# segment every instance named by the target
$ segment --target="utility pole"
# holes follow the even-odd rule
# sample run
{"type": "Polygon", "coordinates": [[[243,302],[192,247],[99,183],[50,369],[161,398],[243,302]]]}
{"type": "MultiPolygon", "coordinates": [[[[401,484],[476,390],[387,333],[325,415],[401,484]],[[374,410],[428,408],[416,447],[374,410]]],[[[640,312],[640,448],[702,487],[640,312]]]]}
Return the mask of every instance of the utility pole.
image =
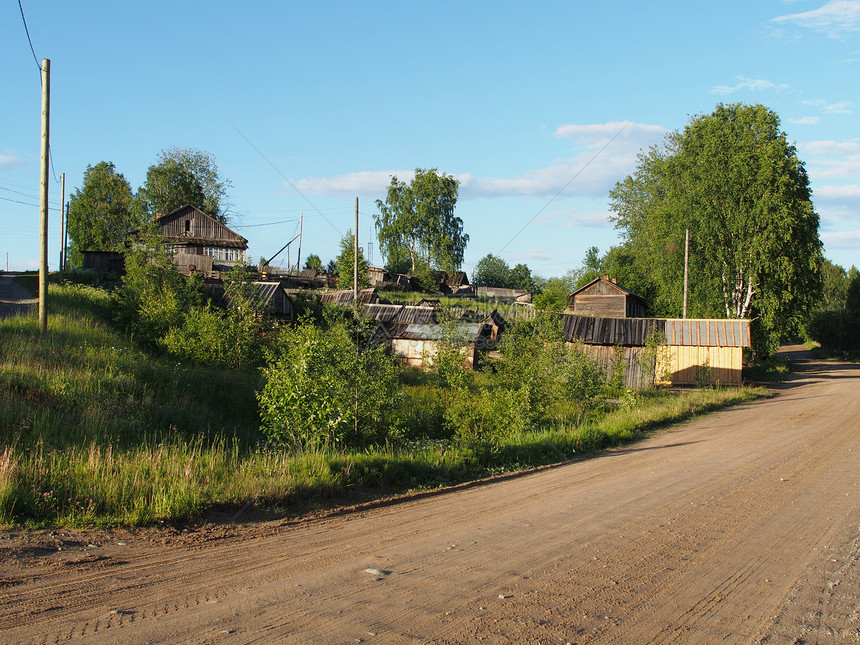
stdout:
{"type": "Polygon", "coordinates": [[[358,250],[359,252],[358,239],[359,211],[359,199],[356,195],[355,202],[355,211],[354,256],[354,283],[353,287],[354,303],[357,308],[358,305],[358,250]]]}
{"type": "Polygon", "coordinates": [[[682,318],[686,320],[687,316],[688,283],[689,252],[689,229],[686,229],[685,242],[685,251],[684,274],[683,304],[683,313],[682,318]]]}
{"type": "Polygon", "coordinates": [[[64,271],[67,261],[68,238],[69,214],[69,205],[65,203],[64,207],[65,217],[65,225],[63,229],[62,247],[63,251],[63,263],[62,268],[64,271]]]}
{"type": "Polygon", "coordinates": [[[64,268],[64,254],[65,248],[64,244],[65,230],[65,173],[61,173],[61,195],[60,206],[61,220],[60,224],[61,240],[59,259],[59,264],[60,280],[62,283],[64,268]]]}
{"type": "Polygon", "coordinates": [[[39,328],[43,334],[47,329],[47,292],[48,270],[47,254],[48,246],[48,198],[49,176],[49,138],[50,110],[50,59],[42,59],[42,67],[41,151],[40,204],[40,240],[39,263],[39,328]]]}
{"type": "Polygon", "coordinates": [[[300,223],[299,232],[298,249],[297,266],[297,273],[301,271],[301,247],[302,241],[303,219],[303,213],[300,213],[300,223]]]}

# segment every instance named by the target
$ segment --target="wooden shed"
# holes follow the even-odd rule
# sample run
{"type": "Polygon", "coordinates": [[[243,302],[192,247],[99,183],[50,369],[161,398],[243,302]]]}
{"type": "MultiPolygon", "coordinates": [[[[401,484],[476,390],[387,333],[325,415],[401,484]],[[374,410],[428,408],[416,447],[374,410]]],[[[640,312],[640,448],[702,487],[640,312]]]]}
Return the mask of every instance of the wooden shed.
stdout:
{"type": "Polygon", "coordinates": [[[646,303],[642,298],[618,284],[617,279],[604,276],[595,279],[572,293],[568,297],[568,312],[576,315],[587,316],[625,318],[644,317],[646,310],[646,303]]]}
{"type": "Polygon", "coordinates": [[[365,306],[364,314],[366,318],[379,322],[388,323],[411,324],[437,324],[437,308],[425,306],[415,306],[396,304],[373,303],[365,306]]]}
{"type": "Polygon", "coordinates": [[[464,368],[473,369],[477,366],[479,351],[489,344],[487,338],[490,332],[489,325],[482,323],[462,323],[451,326],[435,324],[423,324],[390,322],[380,324],[374,338],[378,342],[383,342],[389,347],[390,351],[402,364],[428,370],[432,366],[444,343],[452,342],[452,335],[461,348],[464,368]]]}
{"type": "Polygon", "coordinates": [[[564,335],[568,342],[582,343],[587,353],[610,374],[619,357],[623,358],[625,386],[640,389],[653,385],[652,377],[659,384],[694,385],[703,380],[726,385],[741,385],[743,348],[750,345],[749,320],[727,319],[708,320],[700,319],[603,318],[563,314],[564,335]],[[653,374],[642,366],[647,362],[644,351],[650,336],[653,332],[666,342],[658,348],[653,374]]]}

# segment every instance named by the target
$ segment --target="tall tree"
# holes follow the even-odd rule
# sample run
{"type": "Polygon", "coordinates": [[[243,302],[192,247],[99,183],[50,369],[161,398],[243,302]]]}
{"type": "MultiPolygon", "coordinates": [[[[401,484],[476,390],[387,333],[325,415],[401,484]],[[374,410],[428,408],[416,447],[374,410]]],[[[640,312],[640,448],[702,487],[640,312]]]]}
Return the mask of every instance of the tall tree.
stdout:
{"type": "Polygon", "coordinates": [[[511,269],[505,260],[492,254],[488,254],[480,260],[476,264],[473,276],[473,284],[477,286],[506,288],[509,286],[511,269]]]}
{"type": "Polygon", "coordinates": [[[649,264],[665,302],[681,303],[685,228],[691,232],[691,310],[700,314],[754,318],[754,349],[761,355],[773,353],[782,337],[795,332],[819,297],[821,244],[818,234],[819,218],[812,205],[808,177],[794,146],[787,141],[776,113],[760,105],[719,105],[711,115],[694,117],[682,133],[670,134],[665,147],[640,156],[636,173],[617,185],[611,194],[616,226],[622,230],[629,248],[649,264]]]}
{"type": "Polygon", "coordinates": [[[222,180],[219,175],[217,164],[212,154],[201,150],[171,146],[159,153],[156,164],[149,166],[144,184],[138,191],[134,207],[143,218],[151,218],[160,213],[164,215],[187,204],[193,206],[223,223],[227,223],[227,212],[229,208],[227,190],[230,186],[229,180],[222,180]]]}
{"type": "Polygon", "coordinates": [[[451,273],[460,269],[469,236],[463,233],[463,221],[453,214],[458,195],[459,182],[452,177],[433,169],[426,170],[416,169],[414,179],[408,185],[393,175],[385,201],[380,200],[376,202],[379,213],[374,216],[381,251],[386,258],[386,265],[392,272],[415,271],[418,259],[422,259],[430,266],[451,273]]]}
{"type": "Polygon", "coordinates": [[[68,226],[69,236],[71,240],[70,263],[75,266],[81,266],[83,259],[83,251],[91,250],[104,251],[113,251],[121,249],[127,233],[133,228],[132,215],[132,191],[129,183],[122,174],[117,172],[113,163],[102,161],[93,166],[88,166],[84,174],[82,187],[75,190],[69,200],[68,226]]]}
{"type": "MultiPolygon", "coordinates": [[[[341,251],[336,261],[338,270],[337,287],[340,289],[349,289],[353,288],[355,267],[354,266],[354,238],[351,230],[340,241],[341,251]]],[[[365,288],[370,287],[367,265],[361,246],[358,246],[358,288],[365,288]]]]}

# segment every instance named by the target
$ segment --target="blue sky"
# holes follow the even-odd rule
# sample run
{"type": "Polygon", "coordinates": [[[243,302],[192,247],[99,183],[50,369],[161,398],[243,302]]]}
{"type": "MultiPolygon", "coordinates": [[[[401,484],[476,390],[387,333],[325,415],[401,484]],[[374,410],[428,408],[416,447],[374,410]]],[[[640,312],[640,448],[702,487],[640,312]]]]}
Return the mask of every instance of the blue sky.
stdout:
{"type": "MultiPolygon", "coordinates": [[[[682,129],[692,116],[710,113],[718,103],[760,103],[774,110],[809,171],[827,257],[843,266],[860,265],[860,0],[776,0],[703,2],[447,2],[206,2],[70,3],[21,0],[37,60],[52,60],[52,170],[49,264],[56,269],[60,245],[60,187],[52,176],[66,173],[66,196],[81,185],[86,166],[110,160],[137,190],[160,151],[170,146],[198,148],[215,155],[222,177],[231,180],[231,226],[249,240],[251,259],[271,256],[296,233],[299,214],[304,213],[303,257],[316,252],[326,261],[337,254],[339,237],[353,226],[355,197],[359,197],[361,245],[381,264],[371,220],[393,174],[408,182],[415,168],[437,168],[461,180],[457,212],[470,236],[464,270],[491,252],[511,263],[525,262],[540,276],[560,275],[580,265],[588,247],[597,245],[602,253],[619,241],[606,204],[610,188],[633,171],[638,150],[660,143],[667,131],[682,129]]],[[[40,121],[40,77],[16,0],[3,0],[0,13],[0,263],[14,270],[37,267],[40,121]]]]}

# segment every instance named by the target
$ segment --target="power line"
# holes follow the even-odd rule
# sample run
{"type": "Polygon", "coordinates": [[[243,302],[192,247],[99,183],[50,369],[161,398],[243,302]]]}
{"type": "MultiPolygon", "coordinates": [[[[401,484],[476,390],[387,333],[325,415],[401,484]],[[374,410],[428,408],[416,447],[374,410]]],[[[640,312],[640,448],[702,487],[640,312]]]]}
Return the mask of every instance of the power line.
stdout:
{"type": "Polygon", "coordinates": [[[575,174],[523,227],[512,237],[510,241],[501,248],[498,252],[500,254],[559,196],[597,157],[601,155],[606,148],[624,131],[629,124],[627,121],[620,130],[581,168],[575,174]]]}
{"type": "Polygon", "coordinates": [[[21,0],[18,0],[18,2],[24,27],[33,57],[41,74],[42,69],[41,65],[35,52],[29,32],[25,17],[24,12],[22,5],[21,0]]]}
{"type": "Polygon", "coordinates": [[[237,225],[233,226],[232,228],[240,229],[245,228],[259,227],[277,225],[292,222],[296,222],[299,220],[293,219],[289,219],[276,222],[263,223],[259,224],[237,225]]]}
{"type": "Polygon", "coordinates": [[[252,143],[233,123],[230,124],[244,140],[271,166],[297,193],[304,198],[307,203],[333,228],[338,235],[343,235],[339,229],[304,195],[292,181],[288,178],[252,143]]]}

